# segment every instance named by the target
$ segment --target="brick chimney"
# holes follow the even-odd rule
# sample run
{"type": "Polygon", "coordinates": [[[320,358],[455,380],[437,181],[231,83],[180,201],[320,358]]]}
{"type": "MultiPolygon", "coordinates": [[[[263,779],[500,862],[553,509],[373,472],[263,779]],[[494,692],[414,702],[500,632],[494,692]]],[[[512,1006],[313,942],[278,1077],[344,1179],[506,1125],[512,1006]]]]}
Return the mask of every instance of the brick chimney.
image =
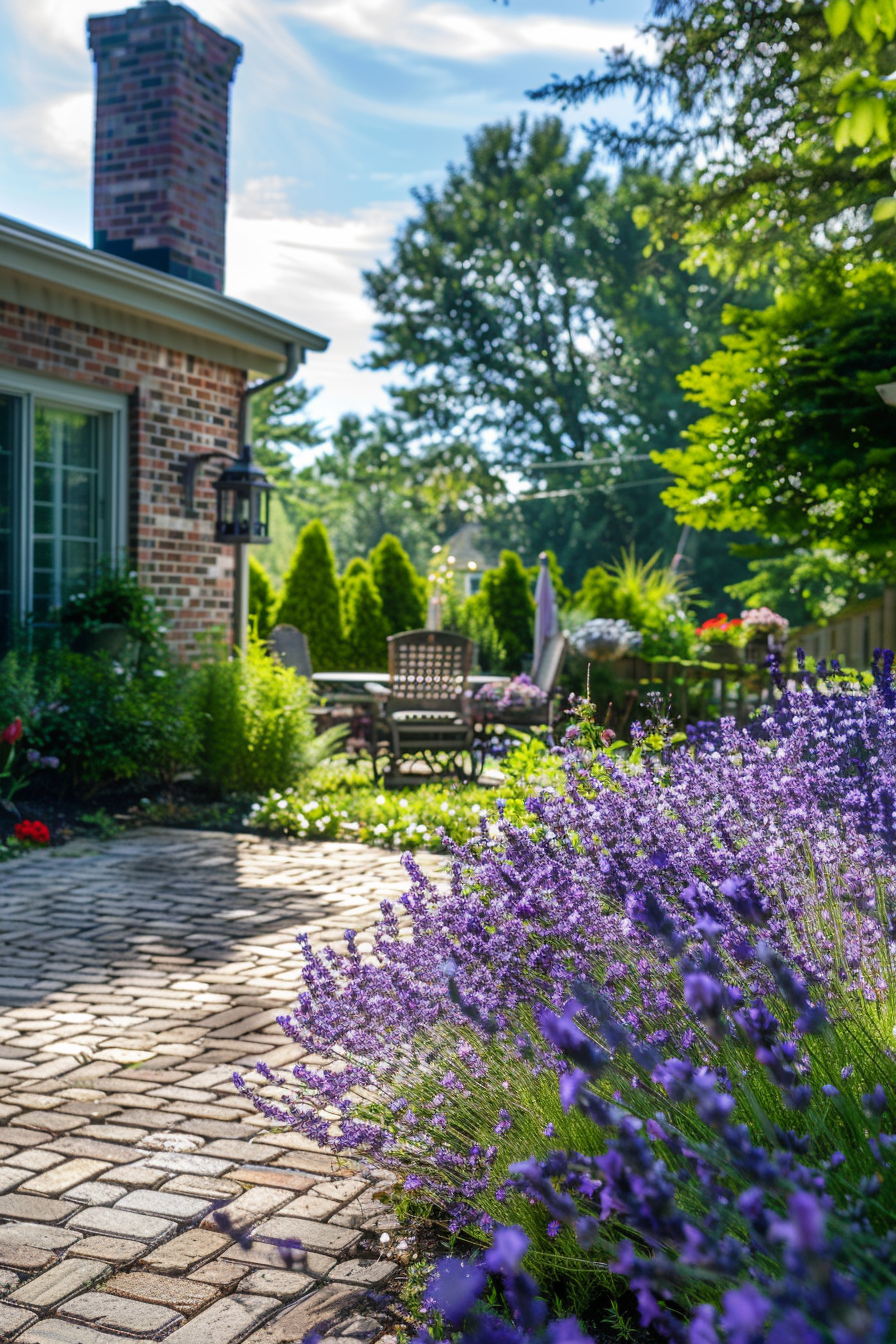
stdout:
{"type": "Polygon", "coordinates": [[[202,22],[190,10],[165,0],[143,0],[141,6],[116,14],[88,18],[88,40],[97,68],[94,174],[94,248],[221,292],[224,284],[229,89],[242,47],[202,22]]]}

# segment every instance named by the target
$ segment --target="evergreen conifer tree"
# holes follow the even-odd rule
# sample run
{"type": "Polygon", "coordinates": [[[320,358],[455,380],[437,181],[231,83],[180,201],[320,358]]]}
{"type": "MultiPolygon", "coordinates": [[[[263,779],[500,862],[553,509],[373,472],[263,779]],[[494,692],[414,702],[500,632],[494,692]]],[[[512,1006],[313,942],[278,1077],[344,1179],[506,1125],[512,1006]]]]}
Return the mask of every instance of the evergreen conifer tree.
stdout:
{"type": "Polygon", "coordinates": [[[320,520],[312,520],[301,532],[290,566],[284,579],[282,594],[276,613],[275,624],[292,624],[306,635],[312,665],[315,671],[335,670],[343,660],[343,632],[339,585],[334,557],[324,525],[320,520]]]}
{"type": "Polygon", "coordinates": [[[519,672],[524,657],[531,656],[533,641],[534,604],[529,576],[518,554],[505,550],[501,554],[499,567],[484,572],[480,591],[487,605],[505,656],[505,671],[519,672]]]}
{"type": "Polygon", "coordinates": [[[397,537],[386,532],[370,553],[370,564],[377,589],[379,593],[388,635],[423,628],[426,616],[426,601],[423,586],[408,555],[397,537]]]}
{"type": "Polygon", "coordinates": [[[343,603],[346,654],[349,670],[379,671],[387,668],[387,630],[381,600],[368,565],[362,560],[360,568],[343,580],[343,603]]]}
{"type": "Polygon", "coordinates": [[[249,560],[249,613],[250,621],[254,620],[255,630],[259,639],[264,640],[268,638],[273,628],[273,616],[277,601],[276,593],[266,569],[250,551],[249,560]]]}

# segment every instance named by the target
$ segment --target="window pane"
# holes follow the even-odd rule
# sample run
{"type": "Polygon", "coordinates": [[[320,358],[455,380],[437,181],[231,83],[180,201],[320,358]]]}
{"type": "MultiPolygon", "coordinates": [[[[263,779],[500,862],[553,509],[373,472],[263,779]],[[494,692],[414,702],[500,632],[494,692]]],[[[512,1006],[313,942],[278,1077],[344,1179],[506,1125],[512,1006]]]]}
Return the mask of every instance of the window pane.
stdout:
{"type": "Polygon", "coordinates": [[[12,629],[12,508],[14,483],[13,472],[13,442],[15,405],[12,399],[0,396],[0,653],[8,646],[12,629]]]}
{"type": "Polygon", "coordinates": [[[99,485],[99,416],[38,406],[35,411],[34,527],[33,584],[35,620],[44,621],[71,593],[87,587],[95,571],[99,548],[98,507],[99,485]]]}

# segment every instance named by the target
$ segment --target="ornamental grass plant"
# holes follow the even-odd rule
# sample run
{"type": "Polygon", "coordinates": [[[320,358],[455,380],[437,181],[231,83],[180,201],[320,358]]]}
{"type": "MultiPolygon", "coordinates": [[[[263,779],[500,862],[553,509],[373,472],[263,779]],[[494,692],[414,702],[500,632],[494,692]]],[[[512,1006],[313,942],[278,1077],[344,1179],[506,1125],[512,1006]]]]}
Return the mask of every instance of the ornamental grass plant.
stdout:
{"type": "Polygon", "coordinates": [[[316,739],[310,711],[311,695],[307,680],[268,656],[263,642],[252,633],[245,654],[228,658],[222,648],[199,668],[193,700],[199,743],[196,758],[201,780],[216,793],[260,793],[263,789],[290,787],[333,746],[332,734],[316,739]]]}
{"type": "Polygon", "coordinates": [[[280,1020],[287,1035],[331,1066],[298,1064],[287,1079],[265,1067],[239,1084],[263,1113],[333,1149],[364,1151],[399,1177],[403,1207],[435,1218],[474,1249],[464,1265],[443,1264],[432,1297],[451,1333],[512,1340],[542,1332],[546,1313],[521,1261],[535,1271],[554,1313],[598,1329],[615,1293],[630,1285],[643,1323],[661,1336],[693,1344],[891,1339],[896,1290],[896,1004],[892,960],[893,893],[896,876],[896,699],[888,654],[869,689],[825,669],[778,689],[774,704],[744,730],[730,721],[695,728],[678,744],[660,719],[633,728],[633,751],[603,750],[587,706],[565,759],[563,788],[531,792],[524,826],[496,807],[473,841],[454,847],[448,886],[430,882],[409,857],[410,891],[364,939],[347,930],[345,952],[304,950],[303,986],[294,1012],[280,1020]],[[507,1317],[489,1326],[474,1302],[491,1272],[507,1317]],[[504,1255],[511,1232],[519,1253],[504,1255]]]}

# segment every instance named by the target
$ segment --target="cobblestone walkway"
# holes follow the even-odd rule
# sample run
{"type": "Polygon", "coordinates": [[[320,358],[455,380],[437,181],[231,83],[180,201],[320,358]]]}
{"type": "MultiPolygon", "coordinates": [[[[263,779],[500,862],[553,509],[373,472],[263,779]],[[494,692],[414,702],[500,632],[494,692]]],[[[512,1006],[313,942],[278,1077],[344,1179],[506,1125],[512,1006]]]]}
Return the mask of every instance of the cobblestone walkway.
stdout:
{"type": "Polygon", "coordinates": [[[0,1339],[29,1344],[111,1344],[124,1338],[187,1344],[293,1344],[314,1327],[332,1343],[375,1339],[388,1325],[372,1296],[396,1270],[379,1252],[385,1220],[375,1174],[340,1163],[296,1135],[264,1133],[265,1124],[234,1091],[229,1074],[262,1058],[279,1067],[301,1058],[273,1020],[293,999],[298,982],[297,932],[306,931],[315,943],[340,940],[345,927],[363,928],[375,918],[380,900],[401,894],[405,877],[395,855],[347,844],[270,842],[221,834],[145,830],[110,842],[38,854],[0,867],[0,1339]],[[308,1250],[304,1263],[286,1267],[276,1243],[296,1239],[308,1250]],[[211,1215],[222,1207],[248,1244],[221,1234],[211,1215]]]}

